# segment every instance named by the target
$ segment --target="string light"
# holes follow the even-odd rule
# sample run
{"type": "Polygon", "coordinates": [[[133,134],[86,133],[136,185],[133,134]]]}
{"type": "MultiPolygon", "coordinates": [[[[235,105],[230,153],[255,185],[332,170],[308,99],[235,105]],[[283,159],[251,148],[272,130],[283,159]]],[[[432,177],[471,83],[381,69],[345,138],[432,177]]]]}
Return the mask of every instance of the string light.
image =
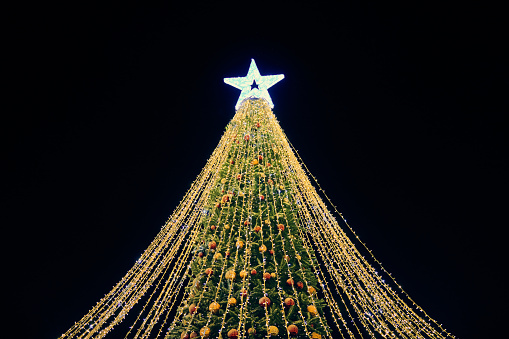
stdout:
{"type": "Polygon", "coordinates": [[[238,338],[246,338],[250,329],[265,327],[264,337],[277,336],[290,339],[290,325],[297,324],[305,337],[377,338],[455,338],[414,302],[353,231],[305,165],[297,151],[289,141],[271,110],[271,103],[262,97],[240,100],[237,112],[228,125],[215,150],[186,194],[156,237],[123,278],[79,321],[60,338],[102,338],[123,321],[134,306],[143,300],[143,305],[126,334],[126,338],[180,338],[180,333],[197,332],[203,337],[224,338],[226,333],[238,333],[238,338]],[[356,239],[368,252],[372,261],[382,269],[380,274],[359,251],[330,212],[321,196],[325,198],[356,239]],[[271,299],[271,307],[263,307],[263,313],[257,299],[258,295],[271,299]],[[292,298],[295,303],[288,308],[285,303],[285,298],[292,298]],[[263,324],[253,322],[262,315],[263,324]],[[207,239],[214,239],[214,243],[207,243],[207,239]]]}

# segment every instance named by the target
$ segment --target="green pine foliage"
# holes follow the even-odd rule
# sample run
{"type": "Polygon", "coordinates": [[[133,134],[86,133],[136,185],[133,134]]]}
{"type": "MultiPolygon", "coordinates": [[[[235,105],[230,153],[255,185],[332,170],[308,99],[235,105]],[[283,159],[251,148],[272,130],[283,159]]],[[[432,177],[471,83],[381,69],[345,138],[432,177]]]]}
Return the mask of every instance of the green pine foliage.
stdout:
{"type": "Polygon", "coordinates": [[[296,324],[298,331],[296,338],[308,337],[313,331],[324,336],[326,326],[324,314],[325,303],[321,296],[318,280],[315,276],[313,267],[318,264],[311,248],[306,250],[301,233],[305,231],[303,225],[299,225],[298,211],[298,200],[293,193],[292,170],[284,167],[281,160],[280,144],[268,127],[270,118],[261,105],[255,106],[241,120],[229,122],[225,133],[232,133],[232,146],[215,183],[210,192],[210,198],[200,223],[202,230],[199,243],[194,247],[184,305],[178,311],[182,315],[167,337],[174,338],[197,333],[200,338],[200,330],[205,326],[210,328],[210,338],[227,337],[228,330],[235,329],[239,330],[239,337],[260,338],[267,336],[268,326],[277,326],[280,338],[287,338],[287,326],[296,324]],[[259,305],[259,299],[265,296],[272,301],[267,309],[259,305]],[[209,311],[209,305],[215,301],[221,307],[216,313],[209,311]],[[307,311],[307,307],[314,304],[320,316],[314,315],[307,311]],[[263,272],[274,273],[278,276],[264,280],[263,272]],[[235,271],[235,279],[226,279],[228,271],[235,271]],[[294,299],[294,305],[286,306],[284,301],[288,298],[294,299]],[[317,292],[311,297],[307,287],[313,287],[317,292]],[[236,298],[236,305],[228,305],[229,298],[236,298]],[[240,275],[241,270],[247,270],[247,275],[243,279],[240,275]],[[213,274],[206,274],[205,269],[211,269],[213,274]],[[287,282],[291,275],[293,286],[287,282]],[[244,289],[247,294],[243,298],[241,294],[244,289]],[[267,247],[265,252],[259,249],[263,246],[267,247]],[[279,225],[284,225],[284,230],[280,231],[279,225]],[[193,313],[193,307],[198,306],[197,310],[193,313]],[[242,246],[237,246],[240,239],[242,246]]]}

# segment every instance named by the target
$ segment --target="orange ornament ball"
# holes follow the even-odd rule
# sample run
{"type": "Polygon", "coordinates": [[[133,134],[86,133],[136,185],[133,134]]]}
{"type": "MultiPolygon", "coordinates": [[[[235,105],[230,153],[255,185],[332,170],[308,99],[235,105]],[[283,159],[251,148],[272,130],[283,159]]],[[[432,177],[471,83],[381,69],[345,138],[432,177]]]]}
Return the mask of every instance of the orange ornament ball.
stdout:
{"type": "Polygon", "coordinates": [[[209,241],[209,245],[208,243],[210,249],[215,249],[217,245],[215,241],[211,241],[210,243],[209,241]]]}
{"type": "Polygon", "coordinates": [[[298,283],[297,281],[297,287],[301,289],[305,286],[304,285],[300,280],[298,283]]]}
{"type": "Polygon", "coordinates": [[[244,140],[247,141],[251,140],[250,139],[250,135],[248,134],[247,134],[244,136],[244,140]]]}
{"type": "Polygon", "coordinates": [[[271,278],[271,274],[267,272],[266,271],[263,275],[263,277],[266,281],[267,280],[271,278]]]}
{"type": "Polygon", "coordinates": [[[182,332],[180,338],[183,339],[189,339],[189,334],[186,332],[182,332]]]}
{"type": "Polygon", "coordinates": [[[253,335],[257,333],[256,332],[255,328],[252,328],[252,327],[248,329],[248,333],[249,335],[253,335]]]}
{"type": "Polygon", "coordinates": [[[278,224],[278,228],[281,232],[282,231],[285,229],[285,226],[282,224],[278,224]]]}
{"type": "Polygon", "coordinates": [[[189,312],[190,314],[194,314],[197,310],[197,307],[194,303],[190,305],[189,308],[189,312]]]}
{"type": "Polygon", "coordinates": [[[285,306],[289,306],[287,307],[295,305],[295,301],[291,298],[287,298],[284,300],[285,306]]]}
{"type": "Polygon", "coordinates": [[[259,226],[255,226],[253,230],[257,233],[261,230],[261,227],[259,226]]]}
{"type": "Polygon", "coordinates": [[[316,289],[312,286],[309,286],[308,289],[308,293],[312,295],[316,293],[316,289]]]}
{"type": "Polygon", "coordinates": [[[190,335],[189,338],[192,338],[190,339],[198,337],[198,333],[197,333],[193,331],[190,335]]]}
{"type": "Polygon", "coordinates": [[[290,325],[289,325],[287,329],[291,336],[292,335],[297,335],[298,333],[298,327],[296,325],[292,324],[290,325]]]}
{"type": "Polygon", "coordinates": [[[288,285],[293,286],[294,284],[294,280],[291,278],[286,281],[288,285]]]}
{"type": "Polygon", "coordinates": [[[257,272],[254,268],[251,272],[251,275],[256,275],[257,273],[257,272]]]}
{"type": "Polygon", "coordinates": [[[247,277],[248,273],[246,270],[242,270],[239,274],[240,277],[243,278],[247,277]]]}
{"type": "Polygon", "coordinates": [[[211,225],[210,228],[211,230],[215,230],[216,228],[216,226],[215,225],[211,225]]]}
{"type": "Polygon", "coordinates": [[[237,329],[230,329],[232,330],[228,331],[228,338],[234,339],[238,338],[238,333],[237,329]]]}
{"type": "Polygon", "coordinates": [[[211,268],[207,268],[206,270],[205,268],[205,274],[209,276],[213,274],[213,270],[211,268]]]}
{"type": "Polygon", "coordinates": [[[269,307],[271,303],[271,300],[267,297],[265,296],[259,299],[259,305],[263,307],[269,307]]]}
{"type": "Polygon", "coordinates": [[[247,290],[244,288],[243,287],[240,291],[240,293],[239,293],[241,297],[243,297],[247,296],[247,290]]]}

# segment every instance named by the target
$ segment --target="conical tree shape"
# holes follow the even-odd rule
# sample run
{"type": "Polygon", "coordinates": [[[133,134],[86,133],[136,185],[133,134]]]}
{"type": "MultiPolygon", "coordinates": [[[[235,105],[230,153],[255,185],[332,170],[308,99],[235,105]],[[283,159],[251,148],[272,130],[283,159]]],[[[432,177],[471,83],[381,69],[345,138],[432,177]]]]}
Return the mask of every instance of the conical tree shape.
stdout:
{"type": "Polygon", "coordinates": [[[161,231],[129,272],[91,311],[64,334],[62,338],[102,338],[119,324],[139,301],[141,306],[125,338],[163,337],[168,338],[261,338],[271,336],[286,338],[436,338],[453,337],[416,305],[394,280],[397,294],[359,252],[329,211],[315,189],[266,101],[262,99],[249,99],[244,101],[227,127],[216,149],[182,201],[161,231]]]}

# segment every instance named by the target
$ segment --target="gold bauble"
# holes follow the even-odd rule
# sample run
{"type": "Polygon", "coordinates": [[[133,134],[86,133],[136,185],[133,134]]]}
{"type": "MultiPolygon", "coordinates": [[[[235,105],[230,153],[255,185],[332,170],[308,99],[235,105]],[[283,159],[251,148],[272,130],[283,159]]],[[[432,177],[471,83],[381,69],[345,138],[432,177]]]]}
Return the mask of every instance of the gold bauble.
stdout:
{"type": "Polygon", "coordinates": [[[236,247],[239,248],[243,248],[244,244],[245,243],[241,240],[238,240],[236,243],[236,247]]]}
{"type": "Polygon", "coordinates": [[[245,278],[248,274],[249,273],[245,270],[242,270],[239,274],[239,275],[241,278],[245,278]]]}
{"type": "Polygon", "coordinates": [[[209,311],[211,311],[213,313],[217,313],[217,312],[220,308],[220,304],[216,302],[212,302],[209,306],[209,311]]]}
{"type": "Polygon", "coordinates": [[[278,335],[279,333],[279,331],[277,327],[275,326],[269,326],[268,330],[267,331],[268,334],[271,335],[278,335]]]}
{"type": "Polygon", "coordinates": [[[271,275],[272,278],[275,278],[276,277],[276,273],[272,272],[271,275]]]}
{"type": "Polygon", "coordinates": [[[231,280],[235,279],[236,275],[235,271],[231,270],[225,273],[225,278],[231,280]]]}
{"type": "Polygon", "coordinates": [[[301,256],[300,255],[296,255],[296,258],[299,260],[301,260],[301,256]]]}
{"type": "Polygon", "coordinates": [[[311,338],[314,339],[321,339],[321,335],[318,333],[314,332],[311,334],[311,338]]]}
{"type": "Polygon", "coordinates": [[[210,330],[211,332],[210,328],[206,327],[202,327],[204,328],[200,329],[200,335],[205,338],[207,338],[210,334],[210,330]]]}
{"type": "Polygon", "coordinates": [[[222,254],[218,252],[214,254],[213,258],[217,260],[221,258],[222,258],[222,254]]]}
{"type": "Polygon", "coordinates": [[[237,301],[236,299],[232,297],[233,298],[228,299],[228,304],[231,306],[235,306],[237,302],[237,301]]]}
{"type": "Polygon", "coordinates": [[[260,253],[263,253],[267,251],[267,247],[266,246],[262,244],[259,248],[260,253]]]}
{"type": "Polygon", "coordinates": [[[316,307],[312,305],[310,305],[307,307],[307,311],[314,316],[317,315],[318,312],[316,307]]]}
{"type": "Polygon", "coordinates": [[[308,289],[308,293],[312,295],[316,293],[316,289],[312,286],[309,286],[308,289]]]}
{"type": "Polygon", "coordinates": [[[225,224],[224,227],[225,229],[229,229],[230,228],[229,224],[225,224]]]}
{"type": "Polygon", "coordinates": [[[226,178],[223,178],[221,181],[222,184],[225,184],[227,182],[226,178]]]}

